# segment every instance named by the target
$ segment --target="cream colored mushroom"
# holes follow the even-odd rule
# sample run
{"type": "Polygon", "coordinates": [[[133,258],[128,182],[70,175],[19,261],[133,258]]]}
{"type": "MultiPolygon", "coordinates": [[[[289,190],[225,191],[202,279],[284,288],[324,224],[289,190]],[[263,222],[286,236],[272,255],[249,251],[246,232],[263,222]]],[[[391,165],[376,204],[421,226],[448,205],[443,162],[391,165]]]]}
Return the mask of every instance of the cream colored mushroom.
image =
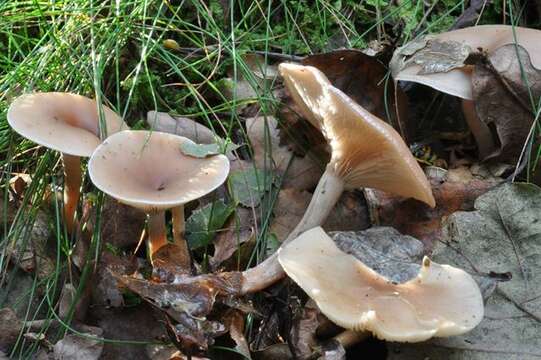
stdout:
{"type": "MultiPolygon", "coordinates": [[[[408,81],[423,84],[445,93],[462,98],[462,106],[465,119],[473,134],[479,147],[480,158],[483,159],[496,149],[496,144],[487,125],[478,119],[473,102],[472,75],[473,66],[468,65],[445,72],[425,74],[420,74],[421,66],[416,64],[397,69],[392,66],[393,72],[393,78],[397,81],[408,81]]],[[[541,31],[534,29],[504,25],[483,25],[456,30],[435,35],[429,35],[431,41],[447,42],[451,41],[466,45],[473,51],[481,49],[489,54],[503,45],[517,43],[526,49],[531,56],[532,64],[537,68],[541,68],[541,56],[535,56],[541,53],[541,43],[539,39],[541,35],[541,31]]],[[[403,47],[396,50],[391,63],[395,63],[401,54],[403,47]]]]}
{"type": "Polygon", "coordinates": [[[186,268],[190,267],[190,258],[186,242],[182,236],[184,220],[183,204],[199,198],[213,191],[225,181],[229,172],[229,160],[223,154],[205,158],[197,158],[185,155],[181,151],[181,144],[192,141],[186,138],[167,133],[144,131],[122,131],[110,137],[95,150],[89,162],[89,172],[92,182],[102,191],[121,202],[144,211],[148,214],[149,242],[149,253],[151,261],[157,251],[167,244],[164,210],[173,209],[175,245],[181,248],[184,264],[178,264],[186,268]]]}
{"type": "MultiPolygon", "coordinates": [[[[49,93],[36,93],[23,95],[12,102],[8,110],[7,116],[8,122],[15,131],[24,137],[46,147],[61,152],[64,166],[64,219],[68,232],[72,233],[74,225],[74,217],[77,207],[81,183],[81,172],[80,157],[88,157],[101,142],[98,107],[94,100],[79,95],[68,93],[51,92],[49,93]]],[[[102,106],[106,136],[127,128],[127,127],[119,116],[106,106],[102,106]]]]}
{"type": "MultiPolygon", "coordinates": [[[[310,111],[309,120],[320,129],[329,142],[332,154],[331,159],[315,190],[309,206],[300,222],[283,243],[286,244],[303,232],[323,223],[344,190],[366,187],[374,188],[422,201],[434,208],[435,201],[427,178],[398,133],[389,125],[364,109],[339,90],[331,85],[323,73],[314,67],[290,64],[281,64],[279,68],[290,93],[306,112],[310,111]]],[[[253,292],[270,285],[284,275],[275,254],[257,266],[244,272],[243,292],[253,292]]]]}
{"type": "Polygon", "coordinates": [[[432,262],[425,256],[418,276],[402,284],[396,284],[369,268],[350,254],[342,252],[321,228],[317,227],[306,232],[290,243],[279,250],[279,260],[286,273],[316,302],[323,314],[338,325],[348,329],[359,331],[366,330],[372,332],[377,338],[393,341],[415,342],[427,340],[432,337],[444,337],[462,334],[471,330],[482,320],[484,312],[482,296],[478,286],[471,276],[463,270],[447,265],[442,265],[432,262]]]}

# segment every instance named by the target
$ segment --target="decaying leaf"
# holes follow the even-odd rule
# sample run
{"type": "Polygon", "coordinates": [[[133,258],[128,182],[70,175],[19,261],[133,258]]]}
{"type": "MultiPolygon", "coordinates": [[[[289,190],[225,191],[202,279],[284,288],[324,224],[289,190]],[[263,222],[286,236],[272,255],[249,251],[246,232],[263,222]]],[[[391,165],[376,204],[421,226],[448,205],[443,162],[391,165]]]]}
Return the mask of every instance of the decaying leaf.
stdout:
{"type": "Polygon", "coordinates": [[[290,346],[296,358],[301,359],[309,359],[313,354],[318,342],[316,335],[316,332],[319,325],[319,319],[318,319],[320,312],[317,306],[313,300],[309,300],[293,321],[293,324],[290,331],[290,346]]]}
{"type": "Polygon", "coordinates": [[[247,134],[252,146],[254,154],[254,163],[258,169],[264,169],[275,170],[279,175],[283,175],[282,187],[286,188],[290,187],[302,190],[312,189],[317,183],[323,171],[324,163],[325,159],[319,159],[311,154],[307,154],[303,157],[297,156],[285,146],[280,145],[279,133],[277,120],[273,117],[255,117],[246,119],[246,124],[247,134]]]}
{"type": "Polygon", "coordinates": [[[58,307],[58,313],[61,319],[66,319],[71,314],[74,320],[81,321],[83,320],[86,314],[90,300],[89,295],[89,287],[87,286],[88,290],[83,292],[79,297],[76,304],[73,303],[76,299],[77,289],[73,284],[67,283],[63,286],[58,307]]]}
{"type": "Polygon", "coordinates": [[[147,112],[147,122],[152,130],[174,134],[185,137],[199,144],[212,144],[216,142],[216,138],[212,130],[203,125],[196,122],[188,118],[182,117],[173,117],[167,113],[152,111],[147,112]]]}
{"type": "Polygon", "coordinates": [[[225,204],[223,200],[217,200],[199,209],[195,210],[186,222],[186,238],[191,249],[195,249],[206,246],[210,243],[216,234],[216,232],[222,228],[235,209],[233,205],[229,204],[225,204]]]}
{"type": "Polygon", "coordinates": [[[10,347],[14,345],[22,329],[23,324],[18,318],[15,312],[10,308],[5,308],[0,309],[0,351],[9,352],[10,347]]]}
{"type": "Polygon", "coordinates": [[[447,72],[453,69],[463,67],[466,59],[473,50],[467,44],[452,40],[442,41],[430,35],[418,39],[413,41],[396,50],[390,65],[394,76],[404,69],[413,65],[421,66],[418,75],[424,75],[436,73],[447,72]]]}
{"type": "Polygon", "coordinates": [[[131,206],[125,205],[110,197],[106,197],[101,210],[101,238],[104,243],[110,244],[117,248],[128,248],[137,244],[140,238],[142,232],[145,226],[146,216],[144,212],[131,206]]]}
{"type": "MultiPolygon", "coordinates": [[[[169,345],[152,344],[147,346],[147,353],[149,358],[153,360],[188,360],[188,357],[180,352],[175,346],[169,345]]],[[[211,360],[206,357],[191,356],[191,360],[211,360]]]]}
{"type": "Polygon", "coordinates": [[[251,359],[250,350],[249,345],[244,335],[244,324],[245,320],[243,314],[236,310],[229,310],[223,317],[224,323],[229,332],[230,336],[236,344],[235,349],[247,359],[251,359]]]}
{"type": "Polygon", "coordinates": [[[265,193],[269,191],[274,181],[272,172],[258,169],[252,166],[241,170],[234,170],[230,172],[228,183],[231,194],[235,201],[247,207],[255,207],[259,206],[261,199],[265,193]]]}
{"type": "Polygon", "coordinates": [[[48,241],[51,234],[49,226],[49,213],[39,210],[35,218],[32,223],[26,224],[26,228],[20,233],[13,245],[10,255],[11,260],[20,268],[27,272],[36,272],[41,280],[47,277],[55,270],[55,264],[54,255],[48,245],[48,241]]]}
{"type": "MultiPolygon", "coordinates": [[[[395,115],[394,96],[394,85],[392,82],[386,83],[387,69],[378,59],[367,55],[360,51],[356,50],[338,50],[332,52],[307,56],[303,59],[302,64],[316,67],[325,74],[333,86],[337,87],[362,106],[367,110],[382,119],[386,119],[392,123],[395,115]]],[[[401,116],[405,118],[405,111],[404,106],[408,103],[405,94],[397,88],[399,105],[401,116]]]]}
{"type": "Polygon", "coordinates": [[[496,130],[499,142],[499,149],[485,158],[504,161],[512,164],[516,164],[524,145],[534,119],[535,108],[538,100],[541,95],[541,71],[533,66],[529,54],[522,46],[510,44],[497,49],[488,56],[488,65],[478,64],[475,68],[472,76],[473,94],[477,115],[484,123],[496,130]]]}
{"type": "Polygon", "coordinates": [[[183,353],[192,354],[202,354],[208,350],[209,345],[213,344],[215,338],[225,333],[226,329],[224,325],[217,321],[206,320],[204,317],[200,318],[196,318],[185,313],[181,313],[174,319],[178,322],[174,325],[168,321],[167,326],[167,331],[172,341],[183,353]]]}
{"type": "Polygon", "coordinates": [[[218,233],[214,241],[214,255],[209,260],[209,264],[212,270],[216,271],[221,264],[232,256],[239,248],[242,244],[252,239],[254,235],[255,223],[254,214],[252,210],[246,208],[238,207],[228,221],[225,226],[225,230],[218,233]]]}
{"type": "Polygon", "coordinates": [[[103,332],[100,328],[87,326],[84,326],[84,335],[70,334],[66,335],[63,339],[57,342],[54,346],[54,360],[98,360],[103,350],[103,341],[94,339],[101,336],[103,332]]]}
{"type": "Polygon", "coordinates": [[[241,275],[237,273],[230,273],[228,274],[211,274],[188,277],[185,276],[177,278],[174,283],[158,283],[146,280],[128,276],[121,276],[113,274],[122,285],[126,287],[157,307],[166,310],[169,315],[179,322],[181,312],[193,317],[203,317],[209,314],[217,297],[222,296],[231,296],[239,293],[241,279],[241,275]]]}
{"type": "Polygon", "coordinates": [[[485,317],[478,327],[471,332],[461,336],[432,340],[427,343],[415,345],[393,344],[390,353],[392,359],[442,358],[462,360],[537,359],[541,357],[541,197],[541,191],[538,187],[528,184],[504,184],[477,198],[474,211],[453,213],[446,222],[444,241],[436,247],[433,257],[435,261],[452,264],[463,268],[473,274],[511,274],[511,280],[498,283],[497,288],[486,303],[485,317]]]}
{"type": "Polygon", "coordinates": [[[121,292],[118,287],[118,281],[113,275],[110,270],[112,270],[117,274],[127,275],[134,273],[137,269],[137,259],[133,256],[130,257],[118,256],[105,249],[102,253],[99,260],[99,264],[94,275],[92,290],[92,304],[95,306],[120,307],[125,303],[121,292]]]}
{"type": "Polygon", "coordinates": [[[490,177],[485,179],[472,175],[469,169],[459,168],[446,171],[442,169],[438,171],[427,171],[427,176],[432,186],[432,190],[437,204],[433,209],[413,199],[406,199],[372,189],[364,190],[370,213],[370,217],[374,225],[387,226],[392,226],[402,233],[413,236],[424,242],[427,252],[431,249],[434,242],[441,237],[441,222],[444,217],[458,210],[471,210],[475,199],[479,196],[498,184],[502,180],[494,177],[490,177]]]}
{"type": "MultiPolygon", "coordinates": [[[[309,192],[290,188],[281,190],[276,203],[273,209],[274,217],[270,229],[271,233],[274,233],[280,241],[286,238],[289,233],[294,229],[304,214],[312,196],[309,192]]],[[[345,192],[342,196],[325,222],[323,228],[328,231],[341,230],[347,231],[362,230],[370,226],[367,208],[362,195],[356,192],[345,192]]]]}

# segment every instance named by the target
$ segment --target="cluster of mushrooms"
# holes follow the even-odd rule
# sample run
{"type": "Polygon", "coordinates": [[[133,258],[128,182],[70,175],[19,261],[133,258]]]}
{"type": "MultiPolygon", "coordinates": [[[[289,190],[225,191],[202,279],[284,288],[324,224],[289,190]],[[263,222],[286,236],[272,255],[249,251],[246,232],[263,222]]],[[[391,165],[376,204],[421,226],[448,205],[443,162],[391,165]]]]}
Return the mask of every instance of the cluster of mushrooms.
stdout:
{"type": "MultiPolygon", "coordinates": [[[[290,93],[301,109],[302,115],[321,131],[329,142],[331,158],[302,219],[277,252],[258,265],[241,273],[242,285],[238,292],[239,296],[259,291],[288,275],[313,299],[328,318],[344,328],[356,331],[369,331],[381,339],[412,342],[425,340],[434,336],[451,336],[469,331],[482,320],[484,308],[480,290],[473,278],[461,269],[434,263],[425,257],[418,276],[405,283],[396,284],[377,273],[352,256],[341,251],[321,227],[344,190],[369,187],[416,199],[434,208],[435,201],[427,178],[398,133],[390,126],[364,109],[331,84],[324,74],[314,67],[283,63],[279,70],[290,93]]],[[[82,96],[64,93],[36,93],[21,96],[12,103],[8,112],[8,121],[15,131],[36,143],[61,152],[64,165],[64,222],[69,233],[76,225],[75,215],[81,184],[81,157],[89,157],[88,169],[91,180],[97,188],[121,202],[146,211],[148,220],[148,256],[155,267],[161,252],[174,253],[180,276],[193,276],[190,254],[184,235],[184,204],[210,193],[226,181],[229,171],[229,159],[221,154],[198,159],[181,152],[181,145],[192,140],[167,133],[130,130],[118,115],[108,108],[82,96]],[[172,211],[173,243],[167,241],[164,213],[167,209],[172,211]],[[100,117],[105,126],[100,129],[100,117]]]]}

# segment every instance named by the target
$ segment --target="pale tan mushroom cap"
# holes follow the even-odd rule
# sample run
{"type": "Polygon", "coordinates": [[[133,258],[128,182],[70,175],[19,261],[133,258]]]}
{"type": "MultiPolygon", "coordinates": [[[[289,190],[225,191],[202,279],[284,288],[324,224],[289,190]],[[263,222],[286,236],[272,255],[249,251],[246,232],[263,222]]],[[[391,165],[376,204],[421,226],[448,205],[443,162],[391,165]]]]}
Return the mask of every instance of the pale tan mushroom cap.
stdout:
{"type": "MultiPolygon", "coordinates": [[[[101,141],[99,137],[99,125],[98,108],[95,101],[83,96],[69,93],[51,92],[35,93],[23,95],[14,100],[8,109],[7,118],[11,127],[21,135],[43,146],[74,156],[90,156],[101,141]]],[[[108,136],[128,127],[117,114],[107,107],[103,105],[103,112],[108,136]]]]}
{"type": "Polygon", "coordinates": [[[392,341],[418,342],[434,337],[443,337],[457,335],[470,331],[483,319],[484,307],[480,290],[471,276],[462,270],[448,265],[436,264],[425,257],[422,267],[417,277],[403,284],[394,284],[365,265],[351,255],[342,252],[320,227],[305,232],[292,242],[279,250],[279,261],[286,273],[316,302],[323,314],[338,325],[351,330],[368,330],[379,338],[392,341]]]}
{"type": "MultiPolygon", "coordinates": [[[[420,65],[413,65],[400,71],[394,76],[396,80],[409,81],[423,84],[449,94],[469,100],[473,99],[471,80],[471,68],[468,66],[461,68],[451,70],[445,73],[438,73],[422,75],[418,74],[421,69],[420,65]]],[[[475,51],[480,48],[489,53],[504,45],[515,43],[515,38],[513,32],[513,27],[509,25],[481,25],[452,31],[435,35],[431,38],[443,41],[454,41],[468,45],[471,49],[475,51]]],[[[530,55],[532,63],[536,68],[541,69],[541,31],[534,29],[519,27],[515,27],[516,43],[520,45],[526,49],[530,55]]]]}
{"type": "Polygon", "coordinates": [[[344,179],[346,188],[370,187],[407,197],[412,197],[435,207],[435,202],[430,185],[425,175],[399,134],[389,125],[366,110],[341,91],[330,84],[324,74],[315,67],[290,64],[281,64],[279,68],[287,86],[297,102],[311,112],[313,121],[327,139],[332,149],[332,158],[329,165],[344,179]]]}
{"type": "Polygon", "coordinates": [[[205,158],[197,158],[185,155],[181,152],[180,147],[183,142],[192,142],[189,139],[168,133],[144,131],[123,131],[113,135],[105,140],[95,151],[90,159],[88,167],[92,182],[101,190],[119,201],[148,212],[167,209],[184,204],[208,194],[222,184],[227,178],[229,171],[229,160],[223,154],[205,158]]]}

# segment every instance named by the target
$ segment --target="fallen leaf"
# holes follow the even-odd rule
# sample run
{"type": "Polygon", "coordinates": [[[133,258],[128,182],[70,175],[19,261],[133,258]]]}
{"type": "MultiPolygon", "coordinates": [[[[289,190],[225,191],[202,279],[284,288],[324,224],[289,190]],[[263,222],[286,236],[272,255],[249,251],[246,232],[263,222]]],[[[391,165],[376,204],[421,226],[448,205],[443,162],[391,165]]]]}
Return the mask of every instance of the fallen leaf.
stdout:
{"type": "Polygon", "coordinates": [[[536,359],[541,358],[541,284],[541,191],[537,186],[529,184],[507,184],[502,185],[479,197],[475,203],[475,211],[467,212],[457,212],[450,216],[446,223],[444,240],[435,248],[433,257],[434,261],[449,263],[463,268],[473,274],[502,274],[511,273],[511,280],[498,283],[493,295],[486,301],[484,319],[474,330],[464,335],[441,339],[434,339],[429,342],[416,345],[406,344],[391,344],[390,359],[413,359],[434,358],[481,360],[536,359]]]}
{"type": "MultiPolygon", "coordinates": [[[[144,301],[140,305],[121,308],[112,308],[105,306],[95,305],[89,313],[89,321],[98,325],[103,331],[103,337],[107,339],[130,341],[155,342],[166,335],[162,320],[164,316],[158,315],[157,311],[144,301]]],[[[113,343],[105,342],[101,359],[108,360],[120,359],[141,360],[149,360],[144,347],[139,344],[133,344],[128,342],[122,343],[117,342],[113,343]]]]}
{"type": "Polygon", "coordinates": [[[234,206],[230,204],[227,204],[221,199],[208,204],[203,207],[198,209],[193,212],[186,222],[186,238],[191,249],[197,249],[208,245],[216,235],[217,231],[221,229],[235,210],[234,206]]]}
{"type": "Polygon", "coordinates": [[[510,44],[498,48],[488,56],[488,65],[479,64],[475,66],[472,77],[473,94],[476,112],[481,121],[496,130],[499,142],[499,148],[493,153],[486,156],[484,160],[490,159],[503,161],[515,165],[520,155],[534,119],[537,100],[541,95],[541,70],[535,68],[527,51],[522,46],[510,44]]]}
{"type": "MultiPolygon", "coordinates": [[[[180,352],[176,347],[169,345],[156,345],[147,345],[147,350],[148,358],[155,360],[188,360],[188,357],[180,352]]],[[[191,360],[211,360],[208,358],[204,357],[190,356],[191,360]]]]}
{"type": "Polygon", "coordinates": [[[312,357],[315,348],[318,344],[316,333],[320,322],[319,321],[320,312],[314,301],[310,299],[302,309],[298,315],[293,319],[293,323],[290,330],[290,346],[296,358],[301,359],[308,359],[312,357]]]}
{"type": "Polygon", "coordinates": [[[214,240],[214,255],[209,259],[209,263],[212,270],[216,271],[221,264],[232,256],[239,248],[239,246],[253,238],[254,234],[255,222],[253,212],[251,209],[239,207],[235,209],[235,214],[228,221],[225,226],[225,230],[218,233],[218,234],[214,240]]]}
{"type": "Polygon", "coordinates": [[[117,248],[130,248],[137,244],[141,236],[141,234],[145,226],[146,214],[142,211],[133,207],[121,203],[107,196],[101,209],[101,238],[104,243],[110,244],[117,248]]]}
{"type": "Polygon", "coordinates": [[[285,146],[280,145],[280,140],[277,120],[273,117],[268,116],[266,117],[255,117],[246,119],[246,123],[247,135],[251,143],[254,154],[254,163],[258,169],[266,169],[273,170],[279,175],[283,176],[282,187],[287,188],[289,187],[304,190],[311,189],[315,187],[323,171],[325,158],[321,164],[319,159],[311,154],[307,154],[303,157],[297,156],[285,146]]]}
{"type": "Polygon", "coordinates": [[[10,308],[4,308],[0,309],[0,351],[9,352],[11,347],[15,344],[23,326],[22,322],[18,318],[15,312],[10,308]]]}
{"type": "Polygon", "coordinates": [[[433,193],[436,200],[436,208],[431,208],[413,199],[407,199],[372,189],[364,189],[372,224],[380,226],[392,226],[402,233],[413,236],[424,243],[428,253],[431,249],[435,241],[441,237],[441,222],[443,218],[458,210],[471,210],[475,199],[501,182],[502,179],[491,177],[485,179],[474,177],[468,169],[460,168],[446,171],[442,169],[429,167],[427,171],[427,177],[431,184],[433,193]]]}
{"type": "Polygon", "coordinates": [[[70,283],[66,283],[63,287],[60,296],[60,300],[58,306],[58,315],[63,319],[67,319],[72,310],[71,316],[72,315],[74,320],[81,321],[84,319],[89,305],[90,300],[88,291],[84,291],[79,297],[76,304],[73,304],[76,298],[77,292],[77,288],[70,283]]]}
{"type": "Polygon", "coordinates": [[[212,144],[216,142],[216,137],[213,131],[205,126],[185,117],[173,117],[167,113],[152,111],[147,112],[147,122],[151,129],[155,131],[165,132],[185,137],[199,144],[212,144]]]}
{"type": "MultiPolygon", "coordinates": [[[[275,234],[280,241],[284,240],[300,221],[312,197],[311,193],[290,188],[281,190],[276,203],[273,209],[274,217],[271,223],[270,231],[275,234]]],[[[370,226],[370,223],[367,208],[363,196],[357,192],[344,192],[323,225],[323,228],[328,231],[341,230],[361,230],[370,226]]]]}
{"type": "MultiPolygon", "coordinates": [[[[394,91],[394,85],[392,81],[386,84],[388,70],[377,58],[369,56],[358,50],[337,50],[332,52],[307,56],[303,59],[302,64],[316,67],[325,74],[333,86],[337,87],[370,112],[392,124],[395,120],[394,91]]],[[[397,97],[399,104],[400,114],[403,121],[406,117],[407,98],[399,87],[397,97]]]]}
{"type": "Polygon", "coordinates": [[[259,206],[261,199],[271,188],[274,180],[271,172],[262,170],[252,167],[248,167],[242,170],[234,170],[230,172],[228,182],[231,195],[236,202],[248,207],[255,207],[259,206]]]}
{"type": "Polygon", "coordinates": [[[417,74],[422,75],[445,72],[465,66],[465,61],[473,50],[465,43],[452,40],[443,41],[431,35],[428,35],[408,43],[404,46],[396,50],[390,65],[393,74],[397,74],[404,69],[414,65],[421,67],[417,74]]]}
{"type": "Polygon", "coordinates": [[[98,360],[103,350],[103,341],[93,339],[101,336],[103,332],[100,328],[87,326],[84,326],[83,336],[74,334],[68,334],[54,345],[54,360],[98,360]]]}
{"type": "Polygon", "coordinates": [[[115,277],[119,282],[123,286],[134,292],[158,308],[165,310],[165,312],[179,322],[180,314],[184,313],[196,318],[208,315],[212,309],[215,301],[221,297],[226,297],[238,294],[240,289],[241,275],[238,273],[209,274],[190,277],[183,276],[176,279],[174,283],[160,283],[128,276],[117,275],[112,272],[115,277]]]}
{"type": "Polygon", "coordinates": [[[92,295],[92,305],[96,306],[119,307],[124,305],[124,299],[122,293],[118,287],[118,281],[112,274],[110,270],[113,270],[117,274],[127,275],[134,273],[137,269],[137,259],[133,256],[118,256],[108,251],[102,251],[97,268],[93,278],[92,295]]]}
{"type": "Polygon", "coordinates": [[[223,317],[223,321],[225,326],[228,330],[231,337],[236,344],[235,349],[237,351],[246,359],[251,359],[250,350],[249,345],[244,335],[245,330],[244,323],[245,322],[243,314],[236,310],[229,310],[223,317]]]}

